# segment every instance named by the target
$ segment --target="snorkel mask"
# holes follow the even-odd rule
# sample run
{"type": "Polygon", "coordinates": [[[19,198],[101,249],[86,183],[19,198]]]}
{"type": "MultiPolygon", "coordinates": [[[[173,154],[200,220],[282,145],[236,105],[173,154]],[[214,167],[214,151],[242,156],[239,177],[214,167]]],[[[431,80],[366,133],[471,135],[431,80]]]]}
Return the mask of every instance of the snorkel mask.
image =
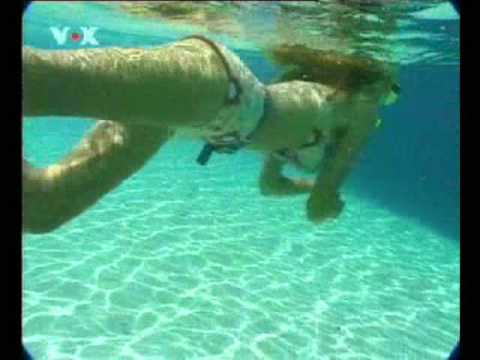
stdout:
{"type": "Polygon", "coordinates": [[[400,85],[396,82],[394,82],[391,87],[390,91],[386,97],[383,103],[385,106],[391,105],[397,101],[400,95],[401,91],[400,85]]]}

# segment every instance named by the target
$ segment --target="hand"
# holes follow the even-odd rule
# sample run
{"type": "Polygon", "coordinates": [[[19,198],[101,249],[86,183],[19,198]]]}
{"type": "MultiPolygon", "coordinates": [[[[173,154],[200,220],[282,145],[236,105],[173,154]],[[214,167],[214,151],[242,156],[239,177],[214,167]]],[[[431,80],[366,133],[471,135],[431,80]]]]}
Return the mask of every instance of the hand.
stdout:
{"type": "Polygon", "coordinates": [[[344,206],[344,202],[340,197],[338,192],[319,192],[311,195],[307,202],[307,215],[309,220],[317,224],[325,221],[326,220],[336,218],[341,212],[344,206]]]}

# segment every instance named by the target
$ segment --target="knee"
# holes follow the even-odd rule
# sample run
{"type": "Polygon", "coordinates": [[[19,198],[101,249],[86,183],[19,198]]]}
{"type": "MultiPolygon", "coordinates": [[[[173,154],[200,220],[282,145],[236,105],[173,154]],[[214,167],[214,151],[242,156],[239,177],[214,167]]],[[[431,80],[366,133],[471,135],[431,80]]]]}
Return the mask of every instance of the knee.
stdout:
{"type": "MultiPolygon", "coordinates": [[[[44,234],[52,232],[64,224],[67,220],[62,212],[57,211],[48,201],[48,197],[43,197],[40,199],[34,199],[37,201],[27,201],[24,197],[22,216],[22,230],[27,233],[36,234],[44,234]]],[[[34,200],[29,198],[28,198],[28,200],[34,200]]]]}
{"type": "Polygon", "coordinates": [[[40,235],[41,234],[46,234],[52,232],[62,226],[64,222],[52,218],[48,219],[34,219],[30,217],[23,216],[22,228],[23,232],[27,233],[40,235]]]}

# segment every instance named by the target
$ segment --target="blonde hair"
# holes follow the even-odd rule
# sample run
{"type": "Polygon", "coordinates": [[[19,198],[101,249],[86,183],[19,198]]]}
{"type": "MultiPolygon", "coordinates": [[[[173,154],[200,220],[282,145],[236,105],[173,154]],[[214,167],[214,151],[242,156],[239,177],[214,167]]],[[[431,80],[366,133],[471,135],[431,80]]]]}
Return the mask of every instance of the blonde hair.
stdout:
{"type": "Polygon", "coordinates": [[[333,51],[321,50],[308,48],[303,45],[288,45],[284,44],[267,51],[267,56],[276,64],[289,67],[275,82],[282,82],[296,80],[315,82],[330,86],[342,92],[349,94],[353,94],[363,90],[369,86],[385,85],[388,91],[399,92],[399,87],[394,78],[393,66],[365,56],[348,55],[333,51]]]}

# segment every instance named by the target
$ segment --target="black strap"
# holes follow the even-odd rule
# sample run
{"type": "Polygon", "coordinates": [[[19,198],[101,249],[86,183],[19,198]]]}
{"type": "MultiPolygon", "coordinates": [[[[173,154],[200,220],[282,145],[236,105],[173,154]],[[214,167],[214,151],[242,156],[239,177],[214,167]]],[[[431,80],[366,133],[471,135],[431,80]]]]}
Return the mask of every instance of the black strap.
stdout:
{"type": "Polygon", "coordinates": [[[214,145],[210,144],[211,143],[206,143],[203,147],[201,151],[196,160],[198,164],[203,165],[201,166],[206,165],[210,158],[212,154],[212,153],[215,149],[214,145]]]}
{"type": "Polygon", "coordinates": [[[202,41],[208,44],[214,51],[219,57],[223,64],[226,71],[229,82],[231,82],[235,88],[236,93],[235,97],[231,98],[227,97],[226,104],[229,105],[234,105],[239,104],[240,100],[240,96],[242,92],[242,89],[239,82],[237,78],[232,74],[231,69],[224,55],[221,51],[216,43],[206,37],[202,35],[192,35],[184,38],[181,40],[192,39],[197,39],[202,41]]]}
{"type": "MultiPolygon", "coordinates": [[[[232,105],[236,105],[240,103],[240,96],[242,92],[242,89],[238,80],[232,73],[231,69],[224,55],[219,48],[216,43],[206,37],[202,35],[192,35],[184,38],[181,40],[192,39],[197,39],[202,41],[209,45],[214,51],[218,56],[222,62],[226,71],[229,81],[235,88],[235,95],[233,98],[227,97],[225,104],[229,106],[232,105]]],[[[224,147],[215,145],[207,142],[203,147],[201,151],[196,160],[200,165],[206,165],[212,155],[213,151],[224,152],[234,152],[234,150],[230,151],[224,147]]]]}

